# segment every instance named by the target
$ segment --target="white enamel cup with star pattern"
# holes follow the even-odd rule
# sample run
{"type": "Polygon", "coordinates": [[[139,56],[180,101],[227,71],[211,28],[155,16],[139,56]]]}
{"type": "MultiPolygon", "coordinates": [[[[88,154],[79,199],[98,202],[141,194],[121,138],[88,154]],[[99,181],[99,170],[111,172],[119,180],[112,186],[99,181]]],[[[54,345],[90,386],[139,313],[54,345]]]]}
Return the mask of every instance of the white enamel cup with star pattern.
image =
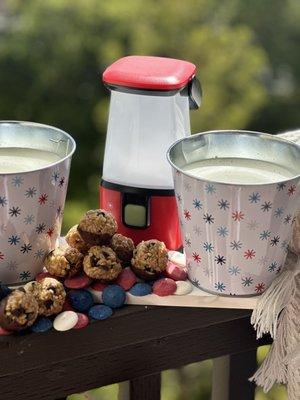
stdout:
{"type": "Polygon", "coordinates": [[[300,147],[296,144],[275,136],[261,133],[244,131],[212,131],[193,135],[175,142],[168,151],[167,156],[173,170],[174,184],[187,263],[189,278],[194,285],[210,293],[221,295],[249,296],[260,294],[269,286],[281,269],[286,257],[295,213],[299,209],[300,193],[300,147]],[[261,161],[289,172],[285,178],[263,182],[239,183],[215,179],[205,179],[197,177],[189,171],[188,165],[205,160],[214,163],[216,159],[244,159],[259,166],[261,161]]]}
{"type": "Polygon", "coordinates": [[[20,284],[32,280],[43,267],[43,262],[46,254],[54,248],[60,233],[71,161],[76,145],[72,137],[61,130],[50,126],[35,123],[12,121],[0,121],[0,149],[11,148],[33,149],[54,153],[56,161],[38,169],[28,170],[24,172],[0,173],[0,282],[7,284],[20,284]]]}

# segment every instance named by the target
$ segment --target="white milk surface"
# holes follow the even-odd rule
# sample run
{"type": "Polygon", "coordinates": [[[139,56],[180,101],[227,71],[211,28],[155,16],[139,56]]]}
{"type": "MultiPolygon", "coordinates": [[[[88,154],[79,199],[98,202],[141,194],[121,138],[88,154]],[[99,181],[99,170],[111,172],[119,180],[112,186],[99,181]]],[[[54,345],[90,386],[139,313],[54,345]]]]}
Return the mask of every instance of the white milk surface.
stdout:
{"type": "Polygon", "coordinates": [[[0,148],[0,174],[11,173],[15,173],[26,172],[39,169],[47,166],[58,161],[60,158],[56,153],[41,150],[26,148],[16,148],[12,147],[8,148],[0,148]]]}
{"type": "Polygon", "coordinates": [[[296,175],[294,171],[274,163],[249,159],[239,158],[214,158],[193,163],[186,165],[183,170],[192,175],[198,178],[217,182],[239,184],[255,184],[272,183],[277,182],[291,178],[296,175]]]}

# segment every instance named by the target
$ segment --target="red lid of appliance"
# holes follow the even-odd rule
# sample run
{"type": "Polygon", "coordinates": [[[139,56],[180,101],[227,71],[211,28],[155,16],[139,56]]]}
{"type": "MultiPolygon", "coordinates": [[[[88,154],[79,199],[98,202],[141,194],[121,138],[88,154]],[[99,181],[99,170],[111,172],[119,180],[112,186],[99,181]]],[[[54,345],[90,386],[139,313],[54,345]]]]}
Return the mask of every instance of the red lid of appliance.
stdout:
{"type": "Polygon", "coordinates": [[[103,81],[107,84],[113,86],[121,86],[141,89],[167,91],[180,89],[186,86],[187,84],[195,74],[196,70],[196,66],[190,62],[169,58],[146,56],[128,56],[118,60],[109,66],[103,73],[103,81]]]}

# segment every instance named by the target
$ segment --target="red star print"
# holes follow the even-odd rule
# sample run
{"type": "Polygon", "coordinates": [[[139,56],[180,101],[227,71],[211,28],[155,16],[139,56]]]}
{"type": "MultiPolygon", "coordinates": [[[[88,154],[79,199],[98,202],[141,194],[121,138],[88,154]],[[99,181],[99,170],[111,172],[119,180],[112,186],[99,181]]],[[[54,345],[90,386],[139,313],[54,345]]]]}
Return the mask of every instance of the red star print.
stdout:
{"type": "Polygon", "coordinates": [[[255,286],[255,291],[258,293],[262,293],[265,289],[265,285],[263,282],[258,284],[255,286]]]}
{"type": "Polygon", "coordinates": [[[184,210],[184,216],[186,220],[190,220],[191,218],[191,214],[188,210],[184,210]]]}
{"type": "Polygon", "coordinates": [[[237,212],[233,212],[232,215],[233,220],[239,222],[244,219],[244,213],[240,211],[235,211],[237,212]]]}
{"type": "Polygon", "coordinates": [[[244,252],[244,258],[248,260],[249,259],[253,259],[255,257],[256,253],[253,249],[250,250],[249,248],[248,250],[244,252]]]}
{"type": "Polygon", "coordinates": [[[201,262],[201,258],[199,254],[195,252],[194,251],[192,255],[195,262],[200,263],[201,262]]]}
{"type": "Polygon", "coordinates": [[[0,259],[3,260],[4,259],[4,255],[0,250],[0,259]]]}
{"type": "Polygon", "coordinates": [[[38,200],[39,204],[45,204],[48,199],[48,195],[47,194],[44,194],[40,195],[40,196],[38,200]]]}
{"type": "Polygon", "coordinates": [[[293,195],[296,191],[296,186],[295,185],[291,185],[288,189],[288,194],[289,196],[293,195]]]}
{"type": "Polygon", "coordinates": [[[53,228],[49,228],[47,232],[47,234],[50,238],[53,234],[54,232],[54,229],[53,228]]]}
{"type": "Polygon", "coordinates": [[[179,175],[181,174],[179,170],[176,170],[176,174],[179,175]]]}

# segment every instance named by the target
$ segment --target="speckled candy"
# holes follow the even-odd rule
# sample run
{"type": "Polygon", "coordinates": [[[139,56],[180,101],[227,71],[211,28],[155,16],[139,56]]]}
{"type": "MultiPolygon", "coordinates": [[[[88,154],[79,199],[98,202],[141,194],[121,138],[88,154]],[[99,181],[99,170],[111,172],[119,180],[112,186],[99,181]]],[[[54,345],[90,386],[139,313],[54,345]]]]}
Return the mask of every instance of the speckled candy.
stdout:
{"type": "Polygon", "coordinates": [[[152,293],[152,288],[150,284],[146,283],[136,283],[129,291],[129,293],[135,296],[145,296],[152,293]]]}
{"type": "Polygon", "coordinates": [[[192,284],[187,280],[183,281],[176,281],[176,284],[177,288],[174,294],[177,295],[186,295],[192,292],[193,288],[192,284]]]}
{"type": "Polygon", "coordinates": [[[119,308],[123,306],[125,302],[126,298],[126,294],[123,288],[118,285],[108,285],[103,291],[102,296],[102,300],[104,304],[112,308],[119,308]]]}
{"type": "Polygon", "coordinates": [[[121,273],[118,278],[117,277],[116,283],[120,286],[126,291],[128,291],[137,281],[137,279],[135,275],[130,268],[125,268],[121,273]]]}
{"type": "Polygon", "coordinates": [[[187,271],[183,267],[176,264],[170,261],[169,260],[166,269],[165,274],[167,277],[172,279],[176,281],[185,281],[187,278],[187,271]]]}
{"type": "Polygon", "coordinates": [[[77,311],[82,312],[87,311],[91,308],[94,303],[91,293],[86,290],[73,290],[68,293],[68,296],[72,307],[77,311]]]}
{"type": "Polygon", "coordinates": [[[73,329],[81,329],[85,327],[89,324],[89,320],[88,316],[82,313],[77,313],[78,318],[78,322],[77,323],[74,327],[73,329]]]}
{"type": "Polygon", "coordinates": [[[65,287],[66,287],[70,289],[83,289],[89,286],[91,282],[91,279],[85,275],[79,275],[65,279],[64,283],[65,287]]]}
{"type": "Polygon", "coordinates": [[[45,332],[53,328],[53,324],[50,318],[44,317],[39,317],[31,327],[31,330],[36,333],[40,333],[45,332]]]}
{"type": "Polygon", "coordinates": [[[58,314],[54,320],[53,325],[54,329],[58,331],[66,331],[72,329],[77,324],[78,320],[78,316],[76,312],[72,311],[65,311],[59,314],[58,314]]]}
{"type": "Polygon", "coordinates": [[[108,318],[113,314],[113,310],[108,306],[104,305],[94,305],[89,311],[89,316],[94,319],[97,320],[104,320],[108,318]]]}
{"type": "Polygon", "coordinates": [[[173,280],[169,278],[162,278],[164,279],[160,279],[153,284],[153,293],[161,297],[170,295],[174,294],[177,288],[176,282],[173,280]]]}

